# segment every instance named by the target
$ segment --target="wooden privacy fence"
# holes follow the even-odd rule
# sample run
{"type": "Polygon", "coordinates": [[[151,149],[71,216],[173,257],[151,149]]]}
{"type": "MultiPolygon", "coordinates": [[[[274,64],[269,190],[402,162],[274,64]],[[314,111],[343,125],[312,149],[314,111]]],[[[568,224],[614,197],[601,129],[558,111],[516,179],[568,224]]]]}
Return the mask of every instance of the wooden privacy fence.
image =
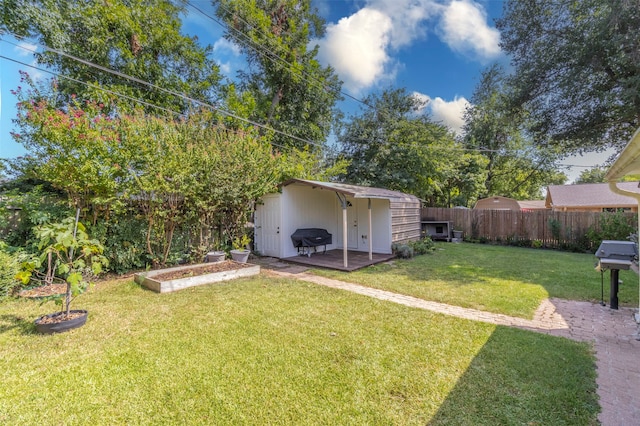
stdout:
{"type": "MultiPolygon", "coordinates": [[[[422,208],[421,220],[426,221],[432,220],[441,221],[451,221],[455,230],[463,230],[465,238],[498,242],[537,241],[544,246],[551,247],[578,245],[584,245],[586,232],[591,228],[599,232],[603,213],[595,212],[556,212],[548,210],[528,211],[488,210],[434,208],[422,208]]],[[[635,213],[624,213],[628,223],[635,228],[637,225],[635,213]]]]}

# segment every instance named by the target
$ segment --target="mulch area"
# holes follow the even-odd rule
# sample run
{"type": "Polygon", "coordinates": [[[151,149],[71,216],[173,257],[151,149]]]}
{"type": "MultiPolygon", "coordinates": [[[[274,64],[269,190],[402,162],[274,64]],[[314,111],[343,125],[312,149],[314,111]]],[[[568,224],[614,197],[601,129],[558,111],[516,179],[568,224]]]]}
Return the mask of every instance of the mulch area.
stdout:
{"type": "Polygon", "coordinates": [[[197,268],[193,268],[179,271],[174,271],[155,275],[151,278],[158,281],[166,281],[200,275],[240,269],[254,266],[251,264],[243,264],[228,259],[227,261],[217,262],[206,264],[197,268]]]}
{"type": "Polygon", "coordinates": [[[60,295],[66,293],[66,284],[62,283],[63,284],[56,284],[46,285],[29,289],[26,289],[19,292],[19,297],[32,298],[39,298],[43,297],[60,295]]]}

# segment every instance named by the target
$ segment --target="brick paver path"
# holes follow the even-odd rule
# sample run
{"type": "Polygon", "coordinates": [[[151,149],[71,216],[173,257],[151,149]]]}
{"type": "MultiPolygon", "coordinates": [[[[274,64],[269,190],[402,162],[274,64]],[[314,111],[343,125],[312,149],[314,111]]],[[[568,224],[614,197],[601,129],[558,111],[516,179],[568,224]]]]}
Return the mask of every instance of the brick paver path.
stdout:
{"type": "Polygon", "coordinates": [[[633,309],[623,308],[616,311],[593,303],[572,301],[552,298],[543,301],[534,316],[534,320],[529,320],[423,300],[418,298],[308,274],[302,269],[286,269],[268,271],[275,275],[290,277],[334,288],[345,290],[379,299],[466,319],[519,328],[582,341],[592,342],[595,350],[597,369],[597,390],[602,410],[598,418],[603,426],[640,426],[640,341],[636,340],[639,330],[633,318],[633,309]]]}

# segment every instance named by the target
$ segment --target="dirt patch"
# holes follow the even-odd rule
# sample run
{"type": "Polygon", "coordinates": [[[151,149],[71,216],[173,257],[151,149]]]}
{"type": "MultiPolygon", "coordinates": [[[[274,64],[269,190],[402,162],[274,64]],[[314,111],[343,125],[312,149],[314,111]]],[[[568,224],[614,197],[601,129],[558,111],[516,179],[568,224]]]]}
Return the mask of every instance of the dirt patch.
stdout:
{"type": "Polygon", "coordinates": [[[32,298],[36,298],[66,294],[66,284],[56,284],[46,285],[29,289],[26,289],[19,292],[19,297],[32,298]]]}
{"type": "Polygon", "coordinates": [[[201,267],[178,271],[175,271],[163,273],[149,277],[150,278],[156,281],[167,281],[212,273],[222,272],[232,270],[236,270],[254,266],[251,264],[243,264],[230,260],[217,262],[201,266],[201,267]]]}

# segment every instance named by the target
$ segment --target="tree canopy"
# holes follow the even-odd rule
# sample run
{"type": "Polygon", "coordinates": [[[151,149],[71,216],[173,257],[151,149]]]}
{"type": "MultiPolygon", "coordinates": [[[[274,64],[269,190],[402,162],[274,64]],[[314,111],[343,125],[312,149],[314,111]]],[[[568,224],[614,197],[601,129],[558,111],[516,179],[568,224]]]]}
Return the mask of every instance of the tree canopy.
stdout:
{"type": "Polygon", "coordinates": [[[365,107],[357,114],[352,115],[342,127],[338,137],[344,157],[351,161],[344,178],[350,182],[365,185],[377,186],[411,193],[425,200],[432,205],[466,204],[475,197],[483,160],[477,155],[467,152],[456,142],[452,133],[444,126],[434,122],[419,112],[425,105],[404,89],[389,89],[378,95],[370,95],[364,101],[365,107]]]}
{"type": "Polygon", "coordinates": [[[563,184],[567,177],[557,171],[556,162],[560,157],[558,150],[536,142],[527,131],[531,119],[529,111],[524,108],[510,108],[508,99],[510,87],[503,69],[497,66],[493,66],[485,70],[471,100],[472,104],[465,113],[465,129],[464,144],[469,149],[477,150],[486,158],[485,175],[481,197],[497,195],[520,199],[536,199],[541,197],[541,188],[550,184],[563,184]]]}
{"type": "Polygon", "coordinates": [[[503,17],[496,23],[501,32],[501,47],[510,55],[513,68],[507,109],[525,107],[531,116],[530,131],[535,135],[537,143],[554,142],[568,152],[582,152],[594,149],[602,150],[610,146],[622,147],[640,124],[640,17],[640,0],[614,0],[610,1],[592,0],[532,0],[528,1],[510,0],[505,4],[503,17]]]}
{"type": "Polygon", "coordinates": [[[294,139],[281,134],[273,135],[273,145],[304,147],[307,139],[313,143],[312,149],[321,148],[331,130],[334,105],[340,97],[341,83],[332,68],[321,66],[317,60],[317,47],[310,47],[310,41],[321,36],[324,30],[324,23],[312,7],[310,0],[285,0],[276,2],[267,0],[215,0],[216,13],[227,25],[226,38],[240,47],[244,53],[251,67],[249,71],[240,72],[238,88],[233,90],[229,102],[244,94],[246,103],[248,94],[252,100],[253,109],[246,111],[247,117],[298,138],[294,139]]]}
{"type": "MultiPolygon", "coordinates": [[[[209,56],[211,48],[201,46],[196,39],[182,35],[180,14],[183,10],[182,3],[165,0],[114,0],[97,2],[53,0],[5,0],[0,7],[3,27],[17,36],[33,37],[49,49],[36,54],[38,62],[70,78],[59,80],[60,93],[105,102],[112,97],[99,89],[108,89],[156,105],[182,112],[194,107],[191,103],[170,93],[180,93],[204,102],[212,103],[218,100],[217,88],[220,78],[217,64],[209,56]],[[120,75],[95,67],[94,64],[114,71],[120,75]],[[138,82],[125,78],[123,74],[136,78],[138,82]],[[154,88],[141,82],[147,82],[164,90],[154,88]]],[[[120,98],[118,107],[123,108],[128,102],[120,98]]]]}

